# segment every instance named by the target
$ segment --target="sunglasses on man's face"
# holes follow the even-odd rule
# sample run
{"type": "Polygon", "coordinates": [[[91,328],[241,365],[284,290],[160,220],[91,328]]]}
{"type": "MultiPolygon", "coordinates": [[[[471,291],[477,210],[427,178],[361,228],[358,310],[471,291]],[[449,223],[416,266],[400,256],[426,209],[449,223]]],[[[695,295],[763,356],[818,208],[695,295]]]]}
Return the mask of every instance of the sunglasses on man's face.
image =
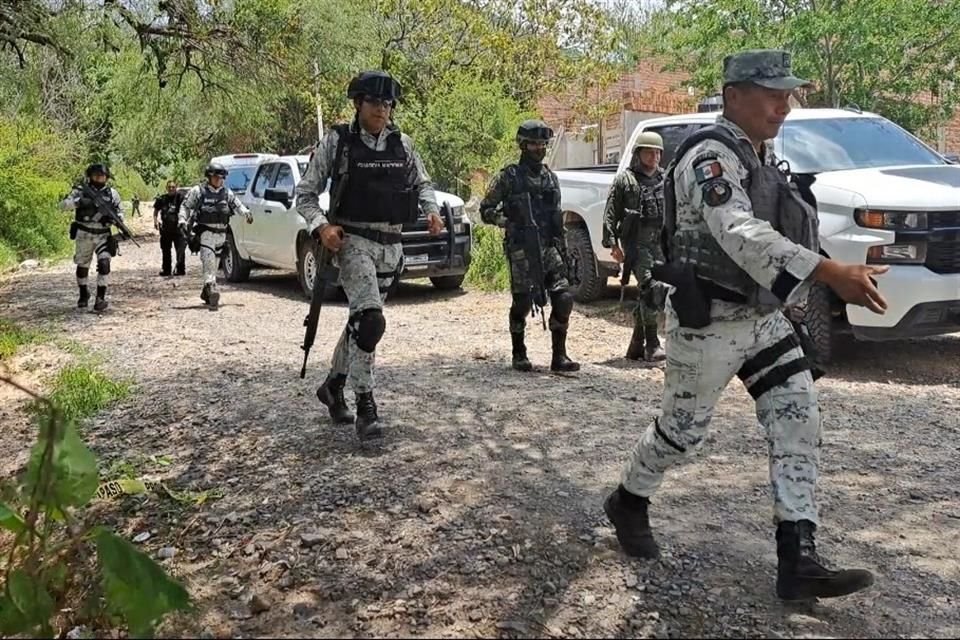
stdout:
{"type": "Polygon", "coordinates": [[[374,97],[369,97],[365,96],[363,100],[366,103],[373,105],[374,107],[381,108],[392,109],[395,105],[395,101],[374,97]]]}

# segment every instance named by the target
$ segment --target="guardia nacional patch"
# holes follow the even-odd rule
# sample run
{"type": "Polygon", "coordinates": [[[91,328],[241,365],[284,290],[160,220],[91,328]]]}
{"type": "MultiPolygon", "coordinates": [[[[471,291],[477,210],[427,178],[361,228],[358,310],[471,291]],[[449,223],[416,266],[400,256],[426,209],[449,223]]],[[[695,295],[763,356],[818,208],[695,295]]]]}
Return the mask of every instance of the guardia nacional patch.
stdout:
{"type": "Polygon", "coordinates": [[[702,187],[703,197],[704,201],[708,206],[715,207],[722,205],[729,201],[732,195],[732,190],[728,182],[722,179],[713,179],[708,182],[704,183],[702,187]]]}

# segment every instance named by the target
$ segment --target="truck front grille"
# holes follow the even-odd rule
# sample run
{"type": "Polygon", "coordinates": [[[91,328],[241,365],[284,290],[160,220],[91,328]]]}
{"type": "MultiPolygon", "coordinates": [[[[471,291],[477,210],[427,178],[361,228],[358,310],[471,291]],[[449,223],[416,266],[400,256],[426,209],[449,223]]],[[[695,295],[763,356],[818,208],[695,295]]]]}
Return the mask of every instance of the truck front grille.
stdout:
{"type": "Polygon", "coordinates": [[[939,211],[937,212],[928,212],[927,217],[929,230],[933,236],[940,236],[940,239],[928,241],[925,266],[935,273],[946,274],[960,273],[960,211],[939,211]]]}

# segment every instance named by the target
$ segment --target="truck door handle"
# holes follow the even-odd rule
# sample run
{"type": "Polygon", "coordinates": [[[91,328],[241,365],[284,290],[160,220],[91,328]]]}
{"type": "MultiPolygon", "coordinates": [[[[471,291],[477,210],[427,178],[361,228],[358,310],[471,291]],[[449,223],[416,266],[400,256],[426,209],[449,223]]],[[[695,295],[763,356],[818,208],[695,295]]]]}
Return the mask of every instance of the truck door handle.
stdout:
{"type": "Polygon", "coordinates": [[[264,212],[265,213],[269,214],[273,212],[273,211],[269,209],[265,209],[264,212]]]}

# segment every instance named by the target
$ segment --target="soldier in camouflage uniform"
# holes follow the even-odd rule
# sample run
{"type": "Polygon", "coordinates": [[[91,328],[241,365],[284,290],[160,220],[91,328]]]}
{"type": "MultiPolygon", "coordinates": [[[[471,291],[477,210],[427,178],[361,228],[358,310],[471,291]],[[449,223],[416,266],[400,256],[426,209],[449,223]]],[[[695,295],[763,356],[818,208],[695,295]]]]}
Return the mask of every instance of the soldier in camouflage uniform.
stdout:
{"type": "Polygon", "coordinates": [[[356,108],[353,124],[336,125],[320,142],[296,191],[299,212],[307,222],[307,230],[335,255],[334,262],[339,268],[339,281],[349,302],[349,318],[334,352],[330,372],[316,394],[336,424],[354,423],[342,393],[348,378],[357,400],[356,432],[362,442],[382,435],[373,394],[375,350],[385,331],[386,321],[382,311],[385,293],[402,270],[402,227],[417,220],[421,209],[427,216],[429,234],[438,236],[444,229],[431,180],[410,138],[392,123],[392,113],[402,93],[399,84],[383,71],[365,71],[352,79],[346,92],[356,108]],[[331,212],[321,210],[319,196],[330,178],[331,212]]]}
{"type": "Polygon", "coordinates": [[[180,207],[179,220],[180,232],[185,237],[194,236],[194,251],[198,239],[204,284],[199,297],[213,310],[218,309],[220,296],[216,280],[220,257],[226,245],[226,237],[230,216],[237,214],[244,215],[248,224],[253,222],[252,214],[224,182],[228,173],[227,169],[218,163],[210,163],[205,170],[206,182],[195,186],[188,191],[180,207]]]}
{"type": "Polygon", "coordinates": [[[702,445],[718,398],[734,375],[738,376],[756,402],[756,416],[766,430],[778,560],[777,595],[786,601],[847,595],[872,585],[873,575],[865,570],[828,570],[817,554],[813,534],[819,522],[816,495],[822,420],[809,362],[782,307],[803,301],[813,281],[826,283],[844,300],[882,314],[887,306],[872,277],[888,268],[837,262],[818,254],[816,203],[808,183],[784,173],[773,154],[771,145],[790,109],[788,100],[793,90],[808,83],[791,75],[789,54],[778,50],[751,50],[724,59],[724,112],[716,124],[692,135],[679,148],[665,179],[665,231],[667,264],[654,270],[659,279],[672,285],[666,307],[667,362],[661,414],[647,428],[623,470],[620,483],[603,504],[622,548],[630,555],[651,558],[659,554],[648,520],[649,498],[661,484],[664,472],[702,445]]]}
{"type": "Polygon", "coordinates": [[[660,361],[666,358],[657,334],[657,318],[660,305],[658,295],[661,288],[653,278],[650,271],[656,262],[662,261],[660,245],[660,232],[663,220],[663,172],[659,166],[663,145],[662,137],[654,132],[642,132],[632,153],[630,166],[616,177],[608,195],[604,216],[602,246],[611,247],[614,258],[623,264],[626,278],[631,271],[638,281],[638,302],[634,312],[635,324],[626,357],[635,360],[642,358],[648,361],[660,361]]]}
{"type": "Polygon", "coordinates": [[[533,303],[532,289],[539,286],[548,292],[552,308],[549,321],[552,338],[552,353],[551,370],[569,372],[580,370],[580,365],[566,355],[566,341],[569,319],[575,301],[569,292],[568,267],[565,258],[565,235],[560,204],[560,189],[557,177],[543,162],[548,142],[554,133],[543,121],[531,120],[520,124],[516,138],[521,151],[520,161],[501,170],[494,179],[479,207],[483,222],[506,228],[504,250],[510,267],[512,304],[509,315],[509,325],[512,341],[512,367],[519,371],[532,371],[532,365],[528,359],[524,339],[526,316],[531,312],[533,303]],[[528,194],[533,220],[539,229],[543,283],[531,282],[529,260],[519,239],[517,225],[524,225],[524,209],[528,194]]]}
{"type": "Polygon", "coordinates": [[[89,300],[88,279],[90,262],[96,255],[97,267],[97,286],[94,311],[102,311],[108,308],[106,296],[112,257],[119,254],[118,237],[111,235],[111,223],[103,217],[98,209],[98,203],[114,213],[123,222],[120,197],[116,190],[105,185],[110,177],[108,168],[104,164],[96,163],[89,165],[85,172],[87,184],[74,187],[67,197],[60,204],[62,210],[75,210],[75,220],[71,226],[71,236],[76,244],[74,260],[79,291],[78,308],[86,308],[89,300]]]}

